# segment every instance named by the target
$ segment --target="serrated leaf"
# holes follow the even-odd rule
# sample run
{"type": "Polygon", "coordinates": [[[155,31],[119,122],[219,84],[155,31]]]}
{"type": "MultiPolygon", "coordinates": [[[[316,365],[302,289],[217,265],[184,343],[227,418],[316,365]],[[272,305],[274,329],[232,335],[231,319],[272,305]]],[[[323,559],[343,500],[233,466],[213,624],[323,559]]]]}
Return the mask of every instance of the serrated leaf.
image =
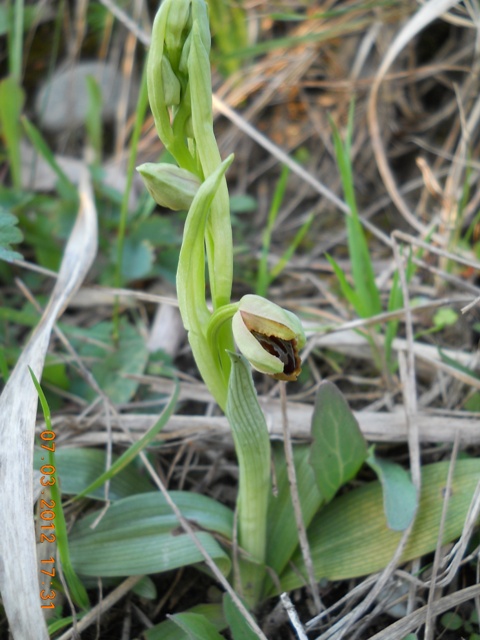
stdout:
{"type": "Polygon", "coordinates": [[[319,489],[326,501],[331,500],[338,490],[342,486],[354,477],[367,457],[367,445],[357,422],[346,401],[341,393],[333,383],[325,380],[318,389],[312,421],[311,431],[313,440],[309,458],[309,462],[315,473],[315,478],[319,489]]]}
{"type": "Polygon", "coordinates": [[[17,226],[18,222],[18,218],[3,207],[0,206],[0,258],[6,261],[10,261],[16,259],[22,259],[22,255],[12,249],[10,245],[21,242],[23,239],[23,234],[17,226]]]}
{"type": "MultiPolygon", "coordinates": [[[[72,563],[76,571],[83,575],[113,577],[156,573],[203,562],[203,557],[189,536],[182,530],[178,521],[164,497],[159,493],[145,493],[125,498],[112,504],[93,530],[91,526],[100,514],[97,510],[77,522],[72,531],[69,543],[72,563]]],[[[228,508],[208,497],[190,492],[180,492],[172,491],[170,495],[186,519],[202,529],[196,533],[198,539],[226,575],[230,569],[230,560],[213,536],[210,531],[228,539],[232,538],[233,514],[228,508]]]]}
{"type": "Polygon", "coordinates": [[[372,448],[366,461],[369,466],[375,471],[381,483],[383,490],[383,505],[388,527],[395,531],[404,531],[410,524],[414,518],[418,503],[417,493],[410,476],[401,466],[393,462],[376,457],[372,448]]]}
{"type": "MultiPolygon", "coordinates": [[[[383,497],[380,481],[375,481],[336,498],[315,517],[308,530],[308,535],[316,579],[343,580],[370,574],[382,570],[392,558],[403,534],[388,528],[383,510],[383,497]]],[[[445,495],[445,491],[449,466],[449,462],[440,462],[422,467],[422,489],[416,519],[400,562],[405,562],[431,552],[436,548],[445,495]]],[[[454,540],[461,534],[465,520],[480,475],[480,459],[463,459],[456,462],[453,482],[448,507],[442,542],[446,543],[454,540]]],[[[301,553],[297,551],[292,559],[292,563],[281,576],[281,589],[287,591],[303,586],[307,581],[301,553]]]]}
{"type": "Polygon", "coordinates": [[[223,636],[220,635],[213,624],[204,616],[200,614],[187,612],[171,616],[171,620],[187,633],[188,640],[224,640],[223,636]]]}

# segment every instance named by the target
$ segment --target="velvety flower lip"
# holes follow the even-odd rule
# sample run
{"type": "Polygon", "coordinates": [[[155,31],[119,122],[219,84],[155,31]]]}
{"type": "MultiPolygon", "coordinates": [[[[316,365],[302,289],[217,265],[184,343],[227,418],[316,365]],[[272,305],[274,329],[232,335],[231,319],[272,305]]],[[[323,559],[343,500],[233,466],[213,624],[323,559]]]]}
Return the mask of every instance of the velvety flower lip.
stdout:
{"type": "Polygon", "coordinates": [[[259,296],[253,295],[247,295],[240,300],[239,307],[232,319],[232,328],[235,341],[239,349],[255,369],[279,380],[295,381],[301,371],[301,362],[298,351],[305,343],[305,337],[301,323],[296,316],[277,305],[259,296]]]}

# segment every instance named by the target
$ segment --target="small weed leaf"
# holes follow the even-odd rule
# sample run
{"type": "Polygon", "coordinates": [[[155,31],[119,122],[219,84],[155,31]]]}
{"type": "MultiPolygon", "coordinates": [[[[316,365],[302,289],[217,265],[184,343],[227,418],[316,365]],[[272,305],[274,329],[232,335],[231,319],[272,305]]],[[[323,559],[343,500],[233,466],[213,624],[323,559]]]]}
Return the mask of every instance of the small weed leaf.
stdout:
{"type": "Polygon", "coordinates": [[[387,521],[387,526],[394,531],[403,531],[409,526],[413,519],[418,505],[418,496],[409,474],[398,464],[376,457],[372,446],[367,459],[367,463],[376,473],[381,483],[383,492],[384,511],[387,521]]]}
{"type": "Polygon", "coordinates": [[[23,235],[16,225],[18,224],[18,220],[15,215],[6,210],[5,208],[0,206],[0,258],[8,262],[17,259],[22,259],[22,255],[19,253],[11,249],[11,244],[20,243],[23,239],[23,235]]]}
{"type": "Polygon", "coordinates": [[[367,456],[367,446],[357,422],[342,394],[333,383],[326,381],[321,384],[317,394],[311,429],[313,441],[309,458],[309,462],[314,471],[317,484],[320,491],[327,501],[331,500],[338,490],[342,486],[356,475],[367,456]]]}
{"type": "Polygon", "coordinates": [[[248,623],[234,603],[230,595],[226,593],[223,598],[223,604],[224,614],[233,638],[233,640],[256,640],[258,637],[256,633],[252,630],[248,623]]]}
{"type": "Polygon", "coordinates": [[[188,634],[188,640],[223,640],[223,638],[216,629],[214,625],[204,616],[200,614],[188,612],[171,616],[171,619],[184,631],[188,634]]]}

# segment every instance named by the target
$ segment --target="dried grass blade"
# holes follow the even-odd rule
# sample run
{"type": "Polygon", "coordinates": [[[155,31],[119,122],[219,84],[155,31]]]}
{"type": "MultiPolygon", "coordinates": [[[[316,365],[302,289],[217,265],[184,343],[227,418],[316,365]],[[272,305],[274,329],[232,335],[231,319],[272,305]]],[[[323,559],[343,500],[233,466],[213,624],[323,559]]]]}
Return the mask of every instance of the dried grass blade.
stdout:
{"type": "Polygon", "coordinates": [[[33,444],[38,396],[28,371],[28,365],[39,379],[41,375],[53,325],[81,284],[96,255],[97,241],[96,211],[89,181],[85,178],[81,187],[81,202],[78,217],[67,244],[56,284],[47,308],[18,361],[0,398],[0,470],[4,488],[0,495],[0,507],[5,523],[0,541],[0,590],[13,639],[36,638],[40,640],[48,640],[48,634],[40,605],[34,524],[32,515],[33,499],[33,444]]]}

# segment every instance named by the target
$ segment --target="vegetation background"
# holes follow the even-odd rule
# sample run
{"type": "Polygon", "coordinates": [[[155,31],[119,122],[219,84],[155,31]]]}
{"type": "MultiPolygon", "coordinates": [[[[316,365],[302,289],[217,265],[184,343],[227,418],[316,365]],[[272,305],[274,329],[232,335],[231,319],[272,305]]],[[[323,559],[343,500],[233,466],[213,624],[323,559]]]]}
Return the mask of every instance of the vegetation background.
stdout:
{"type": "MultiPolygon", "coordinates": [[[[321,380],[335,381],[354,410],[364,435],[387,457],[405,465],[451,459],[451,455],[478,455],[480,395],[477,346],[480,329],[478,269],[480,245],[479,182],[479,4],[472,0],[459,3],[382,0],[255,1],[210,0],[215,128],[223,158],[233,151],[236,159],[228,173],[235,247],[235,300],[252,291],[266,296],[301,315],[308,336],[301,379],[288,387],[290,429],[294,438],[307,438],[312,403],[321,380]],[[364,233],[371,269],[355,269],[355,256],[364,233]],[[347,211],[356,205],[364,232],[353,227],[347,211]],[[338,144],[352,136],[342,156],[338,144]]],[[[176,379],[180,380],[180,402],[147,457],[168,488],[200,492],[232,506],[238,477],[228,427],[198,378],[176,307],[174,281],[185,213],[160,210],[150,199],[134,167],[164,156],[143,97],[142,73],[156,4],[142,0],[95,0],[25,2],[13,0],[0,7],[0,258],[0,374],[6,383],[49,296],[81,201],[94,205],[99,219],[98,251],[85,283],[71,300],[49,348],[41,381],[52,413],[57,445],[73,450],[96,447],[111,456],[142,435],[169,400],[176,379]],[[89,374],[123,418],[113,417],[89,374]]],[[[219,596],[213,580],[189,567],[152,577],[155,592],[134,592],[130,583],[103,606],[82,638],[134,638],[170,614],[219,596]]],[[[328,630],[349,611],[364,583],[358,579],[321,584],[321,597],[332,613],[318,626],[308,626],[314,611],[306,590],[290,594],[310,638],[341,638],[328,630]]],[[[377,601],[347,638],[369,638],[393,624],[392,601],[406,594],[407,574],[414,583],[421,564],[412,564],[391,577],[399,590],[377,601]]],[[[478,594],[431,623],[431,638],[479,638],[478,594]]],[[[439,600],[479,581],[475,537],[453,581],[435,593],[439,600]]],[[[274,435],[282,433],[278,384],[259,375],[256,385],[274,435]]],[[[269,600],[262,617],[268,638],[297,638],[281,607],[269,600]]],[[[66,469],[75,478],[90,469],[80,486],[96,476],[84,457],[71,457],[66,469]]],[[[72,504],[65,512],[69,524],[92,507],[92,499],[72,504]]],[[[88,585],[98,603],[113,587],[88,585]]],[[[414,607],[429,601],[428,591],[419,584],[414,607]]],[[[130,482],[147,482],[139,463],[130,482]]],[[[356,483],[370,480],[366,471],[356,483]]]]}

